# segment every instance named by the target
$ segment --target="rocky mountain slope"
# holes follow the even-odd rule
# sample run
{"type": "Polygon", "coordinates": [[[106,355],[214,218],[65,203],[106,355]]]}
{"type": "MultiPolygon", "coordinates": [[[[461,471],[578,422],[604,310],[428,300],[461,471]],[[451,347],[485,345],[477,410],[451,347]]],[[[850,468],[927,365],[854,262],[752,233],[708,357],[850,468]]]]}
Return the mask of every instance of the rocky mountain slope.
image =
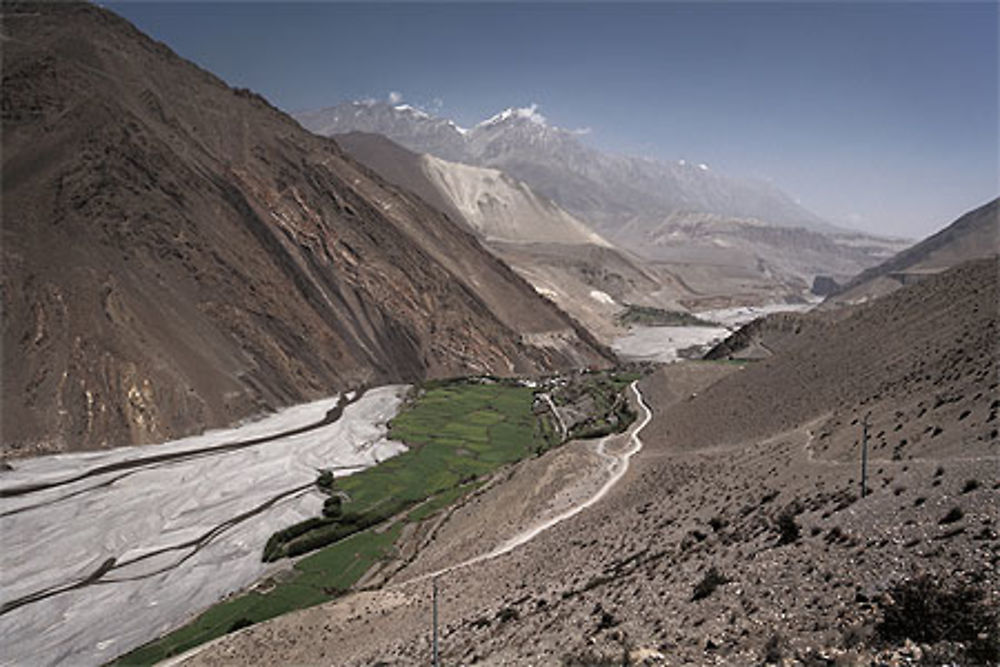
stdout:
{"type": "MultiPolygon", "coordinates": [[[[700,362],[666,366],[641,384],[655,415],[627,474],[603,500],[504,556],[447,572],[439,576],[442,661],[450,663],[569,665],[608,664],[994,664],[1000,656],[997,616],[1000,552],[996,510],[1000,497],[995,471],[1000,460],[998,429],[998,279],[994,261],[979,259],[839,314],[813,313],[812,324],[793,329],[769,359],[744,366],[700,362]],[[869,414],[868,495],[860,496],[861,421],[869,414]]],[[[209,647],[184,664],[227,665],[273,660],[354,664],[423,662],[429,657],[430,581],[415,577],[453,563],[453,550],[470,553],[489,517],[515,517],[514,521],[491,524],[490,539],[501,540],[548,504],[566,502],[565,467],[559,458],[574,455],[572,445],[521,465],[443,520],[429,546],[383,589],[361,591],[326,605],[237,632],[209,647]]]]}
{"type": "Polygon", "coordinates": [[[509,109],[468,130],[404,104],[394,106],[379,102],[354,102],[295,116],[306,127],[324,135],[355,131],[380,133],[412,150],[448,160],[504,171],[554,202],[615,244],[648,259],[670,265],[667,269],[684,275],[689,266],[722,268],[711,279],[731,295],[746,291],[747,280],[766,285],[766,291],[779,295],[806,293],[816,275],[823,275],[842,280],[891,256],[908,244],[904,241],[880,238],[836,228],[806,210],[772,184],[726,176],[703,164],[677,163],[606,154],[585,145],[575,133],[550,125],[535,108],[509,109]]]}
{"type": "Polygon", "coordinates": [[[2,304],[3,310],[3,452],[17,454],[151,442],[221,425],[271,409],[359,385],[472,372],[521,373],[608,362],[608,355],[589,335],[481,246],[473,236],[412,194],[391,185],[345,155],[334,142],[313,135],[249,90],[234,90],[95,4],[4,4],[2,304]]]}
{"type": "Polygon", "coordinates": [[[380,135],[355,132],[334,137],[339,145],[356,159],[374,170],[388,180],[412,191],[458,220],[466,223],[487,242],[530,243],[590,244],[610,247],[609,243],[551,201],[538,195],[527,186],[498,170],[456,163],[427,154],[419,155],[411,152],[380,135]]]}
{"type": "Polygon", "coordinates": [[[678,300],[695,295],[670,274],[650,267],[643,260],[615,247],[549,200],[536,194],[530,187],[497,170],[456,163],[425,154],[417,155],[381,135],[356,132],[335,136],[338,143],[355,158],[391,182],[412,191],[456,221],[460,221],[480,237],[484,245],[530,282],[539,293],[550,299],[606,342],[621,332],[614,319],[627,302],[679,308],[678,300]]]}
{"type": "Polygon", "coordinates": [[[304,126],[325,136],[357,130],[382,134],[415,151],[465,163],[496,168],[530,184],[533,189],[596,226],[598,232],[612,231],[623,221],[654,211],[661,213],[689,211],[765,219],[783,225],[829,228],[824,222],[768,183],[737,180],[714,172],[705,165],[681,163],[672,164],[646,159],[608,155],[584,145],[573,132],[549,125],[535,107],[506,110],[468,130],[405,105],[391,105],[381,102],[348,102],[326,109],[295,115],[304,126]]]}
{"type": "Polygon", "coordinates": [[[903,285],[919,280],[927,275],[939,272],[966,261],[1000,254],[1000,199],[996,199],[967,213],[945,228],[917,244],[900,252],[888,260],[853,277],[828,300],[832,303],[842,303],[864,300],[893,291],[903,285]]]}

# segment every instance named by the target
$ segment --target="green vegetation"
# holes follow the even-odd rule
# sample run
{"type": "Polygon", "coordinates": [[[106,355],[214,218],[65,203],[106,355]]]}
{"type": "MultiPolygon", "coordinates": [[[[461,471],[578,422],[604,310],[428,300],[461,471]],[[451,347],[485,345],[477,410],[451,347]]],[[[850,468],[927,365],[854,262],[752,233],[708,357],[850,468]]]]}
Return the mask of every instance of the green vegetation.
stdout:
{"type": "Polygon", "coordinates": [[[116,665],[150,665],[226,634],[288,612],[324,603],[352,587],[376,562],[396,554],[395,544],[405,523],[422,521],[452,504],[481,485],[483,477],[501,466],[544,451],[564,441],[547,405],[535,399],[535,391],[550,391],[558,404],[575,405],[585,417],[570,433],[570,437],[586,437],[604,428],[624,431],[633,416],[622,391],[640,372],[601,371],[547,379],[538,390],[513,381],[488,378],[436,381],[415,390],[407,405],[390,424],[390,438],[403,441],[411,448],[406,452],[351,476],[335,479],[330,471],[320,471],[315,484],[327,497],[322,514],[272,534],[263,552],[266,562],[318,550],[249,591],[217,604],[185,626],[118,659],[116,665]]]}
{"type": "MultiPolygon", "coordinates": [[[[385,521],[432,496],[453,490],[506,464],[550,447],[550,441],[532,411],[535,390],[512,383],[481,379],[477,381],[444,381],[418,390],[408,406],[390,423],[390,437],[406,443],[410,450],[378,465],[337,481],[336,490],[350,498],[349,502],[328,502],[326,516],[307,520],[275,533],[265,547],[263,560],[271,561],[308,552],[385,521]]],[[[333,493],[333,484],[321,474],[318,485],[333,493]]]]}
{"type": "Polygon", "coordinates": [[[636,324],[646,326],[697,326],[714,327],[719,326],[717,323],[701,319],[687,312],[667,310],[654,307],[625,304],[625,310],[617,315],[617,321],[624,326],[636,324]]]}
{"type": "Polygon", "coordinates": [[[628,401],[624,390],[633,381],[642,377],[639,370],[604,371],[584,372],[556,380],[551,390],[553,402],[560,407],[569,406],[568,414],[575,414],[576,418],[567,419],[568,439],[594,438],[625,431],[637,416],[628,401]]]}
{"type": "Polygon", "coordinates": [[[298,562],[287,576],[266,581],[254,591],[231,598],[212,607],[185,626],[116,660],[113,665],[150,665],[236,630],[293,611],[325,602],[351,587],[377,560],[391,554],[393,546],[401,531],[402,524],[398,523],[381,533],[371,530],[356,534],[298,562]]]}

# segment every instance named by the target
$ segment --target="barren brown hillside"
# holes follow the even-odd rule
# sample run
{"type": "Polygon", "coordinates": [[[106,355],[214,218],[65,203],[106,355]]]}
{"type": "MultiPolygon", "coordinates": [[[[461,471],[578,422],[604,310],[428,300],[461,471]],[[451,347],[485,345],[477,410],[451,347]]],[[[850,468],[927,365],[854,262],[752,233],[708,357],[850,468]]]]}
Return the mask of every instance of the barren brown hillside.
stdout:
{"type": "Polygon", "coordinates": [[[150,442],[175,437],[358,385],[473,372],[518,373],[608,362],[609,353],[456,225],[414,196],[390,185],[343,154],[334,142],[311,134],[249,90],[235,90],[147,37],[113,14],[92,4],[3,4],[3,248],[1,293],[3,312],[3,455],[150,442]]]}
{"type": "MultiPolygon", "coordinates": [[[[686,448],[730,445],[790,428],[820,416],[830,416],[822,431],[841,430],[871,410],[876,446],[905,459],[931,451],[940,454],[944,441],[964,455],[997,454],[996,408],[990,404],[997,394],[997,268],[997,259],[978,260],[845,313],[817,313],[793,319],[795,326],[781,336],[770,336],[779,349],[773,357],[752,364],[700,393],[697,400],[681,401],[656,425],[658,438],[683,441],[686,448]]],[[[829,454],[841,455],[850,444],[838,441],[829,454]]],[[[831,436],[823,436],[824,452],[831,436]]]]}
{"type": "MultiPolygon", "coordinates": [[[[645,445],[620,483],[603,500],[505,556],[452,571],[440,576],[443,664],[610,664],[725,665],[994,664],[1000,655],[996,610],[1000,602],[1000,561],[997,414],[997,271],[993,260],[968,264],[858,309],[843,320],[801,330],[802,339],[757,364],[689,363],[666,366],[642,384],[656,417],[642,434],[645,445]],[[873,411],[868,496],[860,498],[859,418],[873,411]]],[[[471,499],[440,527],[433,542],[383,590],[367,591],[227,636],[194,656],[185,664],[210,665],[291,662],[310,664],[426,664],[430,657],[430,582],[412,578],[453,563],[479,535],[484,550],[519,528],[492,519],[543,506],[529,480],[552,480],[574,448],[586,463],[586,444],[572,442],[563,449],[518,465],[503,482],[471,499]],[[483,538],[484,524],[496,532],[483,538]]],[[[551,503],[563,502],[569,485],[550,489],[551,503]]]]}
{"type": "Polygon", "coordinates": [[[883,263],[865,270],[853,278],[828,299],[824,307],[834,307],[838,304],[861,301],[891,292],[904,284],[915,282],[923,276],[941,271],[966,261],[992,256],[1000,252],[1000,199],[995,199],[963,215],[950,225],[913,246],[902,251],[883,263]]]}

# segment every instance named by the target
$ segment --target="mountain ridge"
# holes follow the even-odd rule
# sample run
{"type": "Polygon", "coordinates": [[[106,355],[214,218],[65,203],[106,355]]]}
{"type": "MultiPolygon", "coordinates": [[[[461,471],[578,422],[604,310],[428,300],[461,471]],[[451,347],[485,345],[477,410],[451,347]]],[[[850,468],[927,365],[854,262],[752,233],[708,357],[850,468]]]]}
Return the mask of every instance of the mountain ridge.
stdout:
{"type": "Polygon", "coordinates": [[[829,304],[861,300],[888,293],[912,280],[917,280],[926,275],[944,270],[966,261],[988,257],[1000,253],[1000,198],[996,198],[967,212],[945,227],[885,261],[858,274],[845,283],[826,300],[829,304]]]}
{"type": "Polygon", "coordinates": [[[609,364],[613,356],[570,318],[537,295],[528,283],[483,249],[472,235],[426,204],[350,158],[332,141],[312,135],[253,91],[234,88],[147,37],[122,18],[91,4],[5,4],[3,103],[3,245],[2,254],[4,454],[20,455],[166,440],[361,385],[475,372],[532,373],[562,367],[609,364]]]}
{"type": "Polygon", "coordinates": [[[308,129],[326,135],[358,130],[385,135],[412,150],[456,161],[501,169],[526,182],[537,191],[593,224],[600,234],[616,219],[634,217],[648,210],[667,213],[690,210],[764,219],[776,224],[833,230],[837,229],[805,209],[768,182],[738,179],[718,174],[702,164],[675,163],[603,153],[580,142],[578,133],[549,125],[534,107],[507,109],[466,131],[450,120],[415,111],[408,106],[371,101],[342,103],[336,106],[294,115],[308,129]],[[556,156],[580,182],[565,182],[565,176],[556,177],[547,156],[556,156]]]}

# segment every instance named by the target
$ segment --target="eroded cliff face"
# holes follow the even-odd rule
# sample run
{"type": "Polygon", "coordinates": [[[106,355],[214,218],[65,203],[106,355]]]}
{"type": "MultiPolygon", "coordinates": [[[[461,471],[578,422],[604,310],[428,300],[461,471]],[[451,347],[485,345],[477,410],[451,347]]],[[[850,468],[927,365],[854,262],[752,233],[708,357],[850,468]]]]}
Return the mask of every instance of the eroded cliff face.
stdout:
{"type": "Polygon", "coordinates": [[[611,357],[592,338],[443,215],[347,158],[334,142],[311,135],[254,93],[234,89],[149,39],[112,13],[90,5],[7,4],[4,8],[2,281],[3,333],[3,454],[8,455],[153,442],[218,426],[274,408],[359,385],[474,372],[527,373],[577,365],[605,365],[611,357]]]}

